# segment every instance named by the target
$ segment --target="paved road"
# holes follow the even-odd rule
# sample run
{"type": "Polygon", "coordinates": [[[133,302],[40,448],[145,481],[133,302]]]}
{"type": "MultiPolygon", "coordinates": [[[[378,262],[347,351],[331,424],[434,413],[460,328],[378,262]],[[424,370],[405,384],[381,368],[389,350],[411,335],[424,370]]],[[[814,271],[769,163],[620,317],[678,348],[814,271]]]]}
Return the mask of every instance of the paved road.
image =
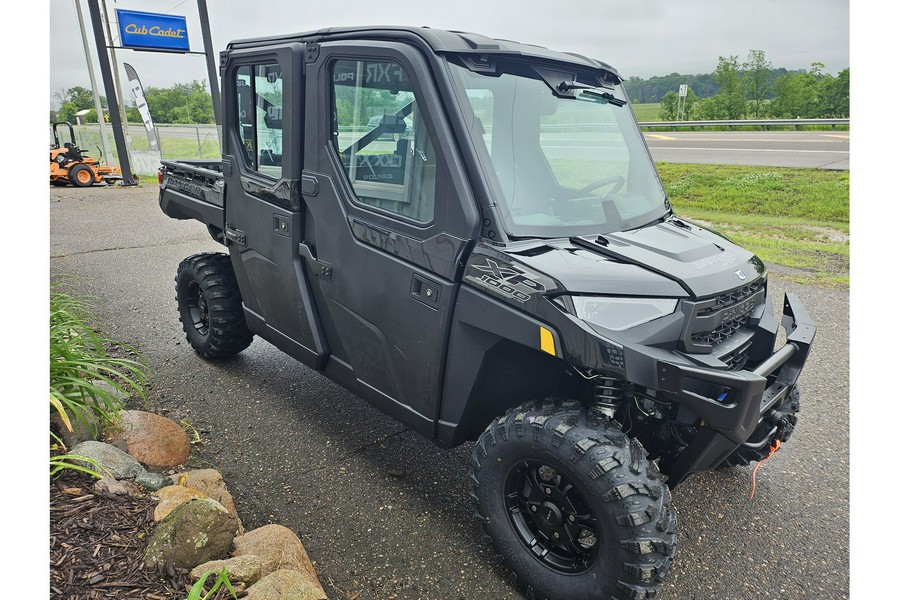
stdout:
{"type": "Polygon", "coordinates": [[[764,132],[760,131],[708,132],[664,132],[657,130],[644,132],[654,160],[658,162],[747,165],[779,167],[797,167],[842,170],[849,170],[849,131],[764,132]]]}
{"type": "MultiPolygon", "coordinates": [[[[444,451],[384,416],[359,399],[259,340],[234,360],[209,364],[196,356],[184,341],[176,315],[173,278],[179,260],[195,252],[220,249],[195,221],[171,221],[158,210],[155,185],[142,188],[51,189],[51,270],[76,275],[72,282],[78,292],[92,297],[110,334],[139,348],[154,369],[154,408],[195,425],[205,443],[195,450],[193,463],[218,468],[224,473],[247,529],[278,521],[300,533],[331,599],[345,599],[358,591],[360,600],[423,598],[444,600],[521,598],[471,517],[466,480],[468,446],[444,451]]],[[[787,447],[761,468],[756,499],[749,500],[750,468],[698,475],[674,491],[679,538],[675,562],[660,599],[845,598],[849,596],[848,367],[848,293],[773,280],[771,286],[780,295],[785,289],[799,293],[818,322],[819,332],[804,378],[801,423],[787,447]]]]}
{"type": "MultiPolygon", "coordinates": [[[[849,131],[803,131],[797,132],[775,131],[687,132],[653,130],[643,132],[656,162],[712,164],[721,164],[849,170],[849,131]]],[[[551,132],[545,134],[550,141],[545,148],[552,158],[582,158],[585,152],[597,147],[597,134],[555,133],[551,132]]],[[[178,127],[159,127],[159,133],[165,148],[165,138],[197,139],[197,129],[192,126],[178,127]]],[[[200,126],[200,139],[216,135],[214,126],[200,126]]],[[[610,150],[623,150],[620,139],[611,141],[610,150]]],[[[389,146],[385,142],[379,150],[389,151],[389,146]]],[[[355,136],[348,134],[346,146],[355,136]]]]}

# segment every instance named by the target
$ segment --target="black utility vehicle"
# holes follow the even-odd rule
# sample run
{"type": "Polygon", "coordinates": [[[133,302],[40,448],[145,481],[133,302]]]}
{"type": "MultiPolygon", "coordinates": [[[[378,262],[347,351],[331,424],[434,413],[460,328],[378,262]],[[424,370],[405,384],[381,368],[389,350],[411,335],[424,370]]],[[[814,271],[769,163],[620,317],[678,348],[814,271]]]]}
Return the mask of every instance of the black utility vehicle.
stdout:
{"type": "Polygon", "coordinates": [[[163,161],[160,206],[171,218],[200,220],[229,254],[200,254],[181,262],[175,288],[187,340],[202,357],[213,359],[239,353],[258,335],[444,447],[475,440],[470,489],[478,518],[530,598],[646,598],[654,595],[675,554],[675,513],[668,490],[694,472],[759,461],[793,433],[799,407],[796,385],[816,330],[799,299],[787,294],[783,307],[787,343],[775,351],[778,326],[767,291],[767,271],[757,257],[722,236],[674,216],[615,69],[591,58],[466,33],[401,27],[332,29],[231,43],[221,57],[224,120],[222,161],[163,161]]]}

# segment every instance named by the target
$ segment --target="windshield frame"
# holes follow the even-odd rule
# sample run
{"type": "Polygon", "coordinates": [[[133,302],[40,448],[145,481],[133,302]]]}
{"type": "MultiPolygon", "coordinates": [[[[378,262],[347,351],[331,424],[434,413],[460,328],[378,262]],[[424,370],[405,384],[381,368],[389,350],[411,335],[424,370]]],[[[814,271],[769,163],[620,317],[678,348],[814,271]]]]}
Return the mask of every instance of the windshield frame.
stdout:
{"type": "MultiPolygon", "coordinates": [[[[491,56],[476,63],[467,56],[447,54],[447,71],[463,116],[463,137],[469,141],[485,181],[485,187],[492,196],[486,207],[498,218],[493,226],[502,229],[509,239],[550,239],[609,233],[640,228],[659,221],[671,213],[671,206],[644,138],[629,106],[627,94],[617,74],[601,69],[589,69],[582,65],[506,55],[491,56]],[[643,161],[642,168],[646,171],[645,183],[656,195],[649,211],[613,222],[582,224],[542,224],[538,225],[516,222],[500,181],[495,163],[483,137],[478,132],[479,125],[467,92],[470,88],[463,79],[467,73],[492,77],[507,76],[542,81],[549,96],[558,98],[560,102],[579,102],[574,98],[585,90],[599,103],[608,104],[614,110],[615,122],[625,141],[629,158],[643,161]],[[614,102],[604,102],[596,96],[600,93],[612,93],[614,102]],[[564,83],[578,82],[579,89],[567,89],[564,83]],[[625,101],[625,106],[619,106],[615,100],[625,101]]],[[[556,185],[563,189],[545,156],[544,160],[556,185]]]]}

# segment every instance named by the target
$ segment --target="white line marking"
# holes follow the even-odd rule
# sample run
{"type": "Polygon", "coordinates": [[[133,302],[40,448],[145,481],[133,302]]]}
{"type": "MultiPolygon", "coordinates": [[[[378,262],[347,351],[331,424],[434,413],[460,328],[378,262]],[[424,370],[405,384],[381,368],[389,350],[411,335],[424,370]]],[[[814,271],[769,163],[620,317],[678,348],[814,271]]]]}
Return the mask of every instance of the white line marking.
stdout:
{"type": "Polygon", "coordinates": [[[701,151],[720,152],[770,152],[793,153],[815,153],[838,154],[850,154],[849,150],[811,150],[777,149],[761,149],[739,148],[712,148],[690,147],[649,146],[651,149],[666,150],[701,151]]]}

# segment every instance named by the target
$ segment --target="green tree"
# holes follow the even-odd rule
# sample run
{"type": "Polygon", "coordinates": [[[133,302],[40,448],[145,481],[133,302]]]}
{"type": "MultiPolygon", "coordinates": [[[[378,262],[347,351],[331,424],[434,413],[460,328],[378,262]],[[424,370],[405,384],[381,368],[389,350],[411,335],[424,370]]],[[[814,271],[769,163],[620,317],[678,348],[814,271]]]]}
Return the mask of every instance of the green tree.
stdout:
{"type": "Polygon", "coordinates": [[[775,83],[775,96],[771,104],[771,116],[782,118],[818,118],[821,112],[820,101],[820,81],[824,77],[822,73],[824,66],[820,63],[812,63],[810,71],[793,74],[788,74],[778,78],[775,83]]]}
{"type": "Polygon", "coordinates": [[[149,87],[145,89],[145,96],[151,116],[155,123],[177,123],[181,124],[214,123],[214,114],[211,96],[206,88],[206,81],[199,82],[195,80],[189,83],[176,84],[169,88],[161,88],[149,87]]]}
{"type": "MultiPolygon", "coordinates": [[[[80,86],[74,86],[74,87],[59,91],[55,95],[59,107],[55,112],[51,110],[51,118],[61,122],[66,121],[70,122],[74,124],[76,120],[75,114],[81,110],[94,108],[93,96],[91,90],[80,86]]],[[[105,98],[101,96],[101,102],[102,106],[106,107],[106,102],[105,98]]],[[[93,121],[96,122],[96,116],[93,121]]]]}
{"type": "Polygon", "coordinates": [[[725,112],[722,103],[718,101],[716,97],[708,97],[700,100],[697,104],[695,110],[696,117],[701,120],[720,120],[728,118],[725,112]]]}
{"type": "Polygon", "coordinates": [[[719,85],[719,89],[713,99],[717,106],[715,112],[722,115],[720,118],[731,119],[740,119],[746,114],[746,105],[742,77],[739,71],[737,56],[731,56],[727,58],[720,56],[716,71],[716,80],[719,85]]]}
{"type": "MultiPolygon", "coordinates": [[[[673,91],[669,91],[662,97],[659,116],[663,121],[676,121],[679,117],[678,111],[679,95],[673,91]]],[[[697,96],[690,87],[688,87],[687,94],[683,102],[682,114],[679,116],[684,120],[690,120],[694,112],[694,107],[698,99],[697,96]]]]}
{"type": "Polygon", "coordinates": [[[356,87],[348,86],[335,86],[336,104],[339,124],[343,125],[366,126],[371,117],[386,114],[394,114],[410,101],[411,97],[407,94],[403,93],[394,96],[388,89],[373,88],[363,88],[359,90],[359,99],[360,111],[357,122],[353,122],[354,112],[354,104],[357,92],[356,87]]]}
{"type": "Polygon", "coordinates": [[[850,111],[850,78],[849,67],[839,73],[837,77],[825,76],[818,81],[819,93],[819,116],[826,118],[842,118],[849,117],[850,111]]]}
{"type": "Polygon", "coordinates": [[[771,95],[771,86],[769,78],[772,68],[772,64],[766,60],[765,52],[761,50],[750,50],[747,59],[743,64],[744,73],[743,78],[744,88],[755,118],[759,118],[762,111],[763,104],[771,95]]]}

